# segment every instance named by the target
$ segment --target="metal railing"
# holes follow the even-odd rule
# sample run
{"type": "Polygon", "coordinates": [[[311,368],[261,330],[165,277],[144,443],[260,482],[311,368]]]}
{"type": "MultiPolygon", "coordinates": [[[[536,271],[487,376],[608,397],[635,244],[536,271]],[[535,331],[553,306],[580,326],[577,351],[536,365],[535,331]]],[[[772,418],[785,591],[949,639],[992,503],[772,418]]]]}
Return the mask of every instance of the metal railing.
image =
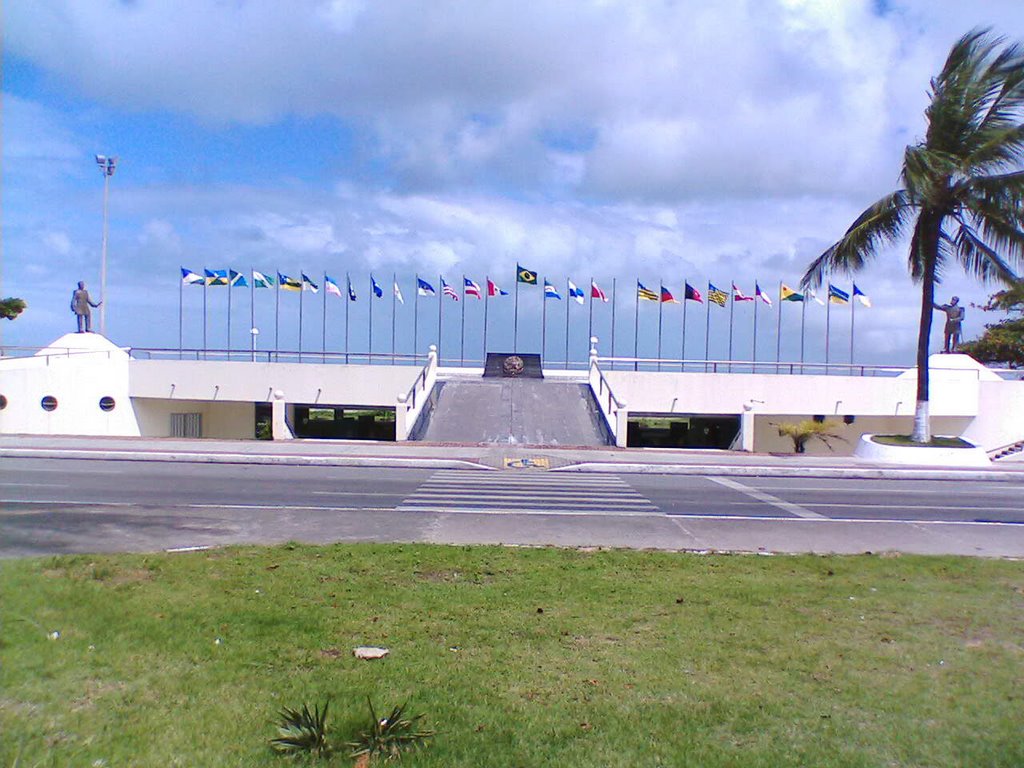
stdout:
{"type": "Polygon", "coordinates": [[[426,355],[379,353],[318,352],[290,350],[252,350],[153,348],[143,347],[131,347],[126,350],[136,360],[175,360],[237,362],[325,364],[365,364],[420,365],[427,359],[426,355]]]}

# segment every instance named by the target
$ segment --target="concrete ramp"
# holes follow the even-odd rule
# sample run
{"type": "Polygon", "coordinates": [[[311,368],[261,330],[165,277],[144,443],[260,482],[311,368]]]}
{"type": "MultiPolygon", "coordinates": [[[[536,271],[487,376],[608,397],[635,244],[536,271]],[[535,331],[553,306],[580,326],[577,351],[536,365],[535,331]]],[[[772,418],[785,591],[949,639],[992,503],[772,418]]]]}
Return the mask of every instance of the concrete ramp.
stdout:
{"type": "Polygon", "coordinates": [[[435,442],[490,443],[572,446],[604,446],[612,443],[587,385],[534,379],[489,379],[439,382],[436,401],[425,426],[414,439],[435,442]]]}

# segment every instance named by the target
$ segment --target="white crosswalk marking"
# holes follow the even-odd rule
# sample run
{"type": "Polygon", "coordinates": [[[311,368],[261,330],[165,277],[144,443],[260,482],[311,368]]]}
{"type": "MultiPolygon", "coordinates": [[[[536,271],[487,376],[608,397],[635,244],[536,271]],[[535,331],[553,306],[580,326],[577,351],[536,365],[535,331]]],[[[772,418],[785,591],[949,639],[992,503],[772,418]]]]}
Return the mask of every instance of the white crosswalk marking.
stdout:
{"type": "Polygon", "coordinates": [[[458,470],[439,470],[396,508],[400,511],[413,511],[443,513],[624,516],[661,515],[657,507],[617,476],[516,474],[508,471],[483,473],[458,470]]]}

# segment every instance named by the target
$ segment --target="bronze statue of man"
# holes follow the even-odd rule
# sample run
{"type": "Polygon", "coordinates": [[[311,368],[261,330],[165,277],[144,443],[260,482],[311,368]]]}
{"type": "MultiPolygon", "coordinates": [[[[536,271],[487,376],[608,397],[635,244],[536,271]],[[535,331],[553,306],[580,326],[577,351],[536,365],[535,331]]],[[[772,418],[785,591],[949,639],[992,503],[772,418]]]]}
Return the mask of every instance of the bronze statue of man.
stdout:
{"type": "Polygon", "coordinates": [[[961,340],[962,321],[965,315],[965,309],[959,305],[959,300],[958,296],[953,296],[948,304],[940,305],[934,304],[934,309],[942,311],[947,315],[944,330],[944,353],[951,353],[955,352],[961,340]]]}
{"type": "Polygon", "coordinates": [[[87,333],[91,332],[91,308],[98,308],[102,303],[102,301],[96,303],[92,302],[84,282],[80,281],[77,289],[73,292],[70,306],[71,310],[76,316],[78,328],[78,333],[86,332],[87,333]]]}

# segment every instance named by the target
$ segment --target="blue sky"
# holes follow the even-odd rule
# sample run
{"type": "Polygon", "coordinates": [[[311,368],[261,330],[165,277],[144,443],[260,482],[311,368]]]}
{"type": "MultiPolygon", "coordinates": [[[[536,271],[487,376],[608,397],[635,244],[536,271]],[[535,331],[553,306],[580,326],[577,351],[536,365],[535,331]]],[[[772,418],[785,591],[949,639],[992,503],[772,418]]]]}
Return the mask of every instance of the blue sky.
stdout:
{"type": "MultiPolygon", "coordinates": [[[[680,292],[684,278],[705,292],[708,281],[752,293],[755,280],[775,297],[780,280],[795,285],[807,263],[833,242],[864,207],[896,185],[903,147],[922,135],[927,85],[954,40],[973,26],[989,25],[1010,39],[1024,40],[1024,7],[1017,1],[726,0],[719,2],[482,3],[468,13],[464,4],[329,0],[274,2],[41,0],[3,5],[3,294],[26,298],[27,314],[2,328],[4,344],[44,345],[74,326],[67,299],[79,279],[98,297],[103,180],[92,158],[97,152],[121,158],[111,184],[107,300],[108,336],[123,346],[178,347],[179,267],[354,277],[360,300],[350,306],[350,349],[366,349],[369,272],[388,289],[395,273],[407,300],[397,316],[397,348],[412,351],[413,276],[491,278],[511,291],[517,262],[537,270],[564,289],[565,280],[618,287],[616,352],[632,353],[635,280],[680,292]]],[[[856,315],[858,362],[911,364],[919,299],[897,247],[855,278],[875,304],[856,315]]],[[[520,297],[521,345],[540,346],[540,291],[526,288],[520,297]]],[[[323,296],[304,295],[304,348],[320,350],[323,296]]],[[[490,304],[489,347],[510,346],[511,301],[490,304]]],[[[208,338],[212,347],[226,344],[226,294],[209,293],[208,338]]],[[[758,358],[774,359],[777,304],[759,309],[758,358]]],[[[185,346],[201,344],[201,289],[186,288],[185,346]]],[[[850,310],[832,307],[832,360],[848,359],[850,310]]],[[[548,357],[564,355],[565,305],[549,300],[548,357]]],[[[233,292],[232,344],[248,346],[249,292],[233,292]]],[[[808,360],[823,356],[825,311],[813,304],[807,312],[808,360]]],[[[687,356],[703,357],[705,308],[688,305],[687,356]]],[[[750,305],[736,305],[734,352],[750,356],[753,316],[750,305]]],[[[679,354],[682,314],[679,305],[663,307],[665,356],[679,354]]],[[[390,351],[390,297],[374,304],[374,350],[390,351]]],[[[980,302],[988,291],[951,270],[939,292],[980,302]]],[[[281,295],[281,346],[297,345],[297,298],[281,295]]],[[[467,306],[467,357],[480,357],[482,305],[471,298],[467,306]]],[[[585,353],[588,307],[569,306],[573,357],[585,353]]],[[[657,305],[641,306],[640,354],[655,354],[657,305]]],[[[712,306],[711,357],[725,357],[729,313],[712,306]]],[[[328,349],[343,345],[344,302],[328,296],[328,349]]],[[[462,306],[449,301],[444,307],[445,350],[459,349],[462,306]]],[[[273,337],[273,293],[256,293],[261,347],[273,337]]],[[[419,352],[436,332],[437,299],[420,299],[419,352]]],[[[785,308],[782,357],[798,354],[799,313],[785,308]]],[[[610,306],[595,306],[595,331],[610,352],[610,306]]],[[[979,332],[987,316],[968,310],[967,336],[979,332]]]]}

